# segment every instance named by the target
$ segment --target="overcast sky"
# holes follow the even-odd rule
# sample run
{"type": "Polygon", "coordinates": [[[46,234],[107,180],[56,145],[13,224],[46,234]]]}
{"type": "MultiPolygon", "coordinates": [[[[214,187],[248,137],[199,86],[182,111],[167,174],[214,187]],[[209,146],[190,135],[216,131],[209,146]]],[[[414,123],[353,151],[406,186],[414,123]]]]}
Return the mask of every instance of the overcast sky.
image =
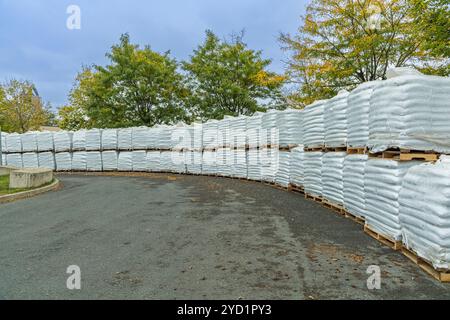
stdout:
{"type": "Polygon", "coordinates": [[[280,31],[294,33],[300,24],[300,16],[305,10],[306,0],[176,0],[36,0],[0,0],[0,82],[13,78],[33,81],[43,99],[52,103],[53,107],[58,107],[66,103],[68,93],[73,84],[74,78],[83,65],[106,63],[105,54],[113,44],[117,43],[121,34],[128,32],[132,42],[142,45],[150,45],[152,49],[161,52],[170,50],[173,56],[179,60],[186,59],[204,38],[204,31],[209,28],[222,38],[245,28],[245,40],[251,48],[262,50],[264,57],[273,59],[271,70],[282,72],[286,55],[281,50],[277,39],[280,31]],[[77,5],[81,10],[81,30],[69,30],[65,25],[69,16],[66,12],[69,5],[77,5]]]}

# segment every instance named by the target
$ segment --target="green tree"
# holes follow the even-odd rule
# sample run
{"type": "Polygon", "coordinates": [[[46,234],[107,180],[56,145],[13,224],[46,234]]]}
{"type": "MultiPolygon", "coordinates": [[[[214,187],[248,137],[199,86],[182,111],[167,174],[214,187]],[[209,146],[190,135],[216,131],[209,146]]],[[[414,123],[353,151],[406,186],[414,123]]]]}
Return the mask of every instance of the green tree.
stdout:
{"type": "Polygon", "coordinates": [[[70,105],[68,106],[63,106],[58,109],[58,127],[65,130],[75,131],[77,130],[90,128],[89,120],[86,115],[84,109],[70,105]]]}
{"type": "Polygon", "coordinates": [[[249,115],[260,109],[259,103],[280,98],[281,94],[280,90],[284,82],[284,77],[268,71],[266,71],[272,60],[261,58],[261,51],[249,50],[243,40],[242,35],[233,36],[231,41],[221,41],[212,31],[206,31],[206,41],[195,50],[189,61],[183,63],[183,68],[187,73],[191,90],[193,94],[190,100],[192,110],[197,118],[206,119],[214,118],[219,120],[225,115],[232,115],[236,116],[242,114],[249,115]]]}
{"type": "Polygon", "coordinates": [[[47,124],[50,116],[49,111],[44,105],[42,101],[35,93],[35,87],[30,81],[24,81],[12,80],[2,85],[0,103],[0,123],[3,131],[24,133],[30,130],[39,130],[41,126],[47,124]]]}
{"type": "MultiPolygon", "coordinates": [[[[164,123],[169,124],[182,120],[186,120],[187,116],[183,101],[189,94],[183,83],[183,77],[177,70],[177,62],[169,57],[169,53],[161,54],[153,51],[147,46],[142,49],[138,46],[130,43],[129,36],[126,34],[121,36],[119,44],[113,46],[111,52],[107,54],[111,64],[104,66],[95,65],[90,68],[84,68],[77,78],[75,86],[71,92],[69,98],[73,109],[64,108],[62,115],[68,115],[70,110],[75,113],[70,116],[82,115],[89,120],[87,125],[95,127],[124,127],[144,125],[151,126],[164,123]]],[[[79,119],[78,123],[82,125],[83,121],[79,119]]]]}
{"type": "Polygon", "coordinates": [[[387,68],[391,66],[414,66],[428,73],[433,73],[445,66],[449,62],[429,56],[423,46],[424,38],[417,35],[415,21],[411,16],[412,4],[407,0],[312,0],[307,7],[306,15],[302,17],[302,25],[296,35],[281,34],[280,40],[284,49],[290,51],[292,55],[287,68],[287,73],[293,83],[299,85],[300,89],[292,95],[301,104],[308,104],[318,99],[328,98],[336,94],[340,89],[351,89],[363,82],[380,79],[385,79],[387,68]]]}

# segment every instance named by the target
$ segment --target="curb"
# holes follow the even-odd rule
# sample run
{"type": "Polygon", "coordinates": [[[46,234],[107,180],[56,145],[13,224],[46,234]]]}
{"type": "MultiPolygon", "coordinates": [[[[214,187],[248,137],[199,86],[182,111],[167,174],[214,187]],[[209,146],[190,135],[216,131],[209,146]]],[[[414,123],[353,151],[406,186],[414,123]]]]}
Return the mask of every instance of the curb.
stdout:
{"type": "Polygon", "coordinates": [[[7,203],[15,201],[33,197],[46,192],[58,190],[62,185],[58,179],[55,179],[55,180],[52,184],[36,189],[31,190],[8,195],[0,196],[0,204],[7,203]]]}

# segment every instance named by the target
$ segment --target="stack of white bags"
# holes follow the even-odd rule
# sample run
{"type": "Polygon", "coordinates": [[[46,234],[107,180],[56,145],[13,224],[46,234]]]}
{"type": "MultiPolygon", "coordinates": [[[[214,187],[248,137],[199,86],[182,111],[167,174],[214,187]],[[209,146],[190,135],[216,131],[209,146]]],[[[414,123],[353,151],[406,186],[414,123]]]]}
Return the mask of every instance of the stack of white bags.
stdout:
{"type": "Polygon", "coordinates": [[[290,182],[290,168],[291,152],[287,151],[279,151],[278,154],[278,162],[275,180],[275,182],[279,185],[283,187],[288,187],[290,182]]]}
{"type": "Polygon", "coordinates": [[[261,145],[260,138],[260,134],[262,123],[262,117],[264,113],[260,112],[256,112],[255,114],[250,117],[247,118],[247,129],[246,127],[247,132],[246,137],[247,135],[247,143],[250,149],[251,148],[256,148],[260,146],[261,145]]]}
{"type": "Polygon", "coordinates": [[[303,187],[304,185],[304,150],[303,146],[298,146],[300,147],[293,148],[291,151],[290,168],[290,183],[295,186],[299,187],[303,187]]]}
{"type": "Polygon", "coordinates": [[[264,147],[264,146],[268,146],[277,147],[279,144],[279,131],[277,127],[277,117],[279,112],[272,109],[264,113],[263,113],[261,122],[260,141],[260,145],[264,147]]]}
{"type": "Polygon", "coordinates": [[[322,160],[322,169],[321,173],[322,179],[323,197],[329,201],[336,204],[342,205],[344,204],[343,185],[343,179],[344,161],[346,156],[346,152],[328,152],[323,155],[322,160]]]}
{"type": "Polygon", "coordinates": [[[366,210],[364,188],[364,179],[365,167],[368,159],[368,155],[350,154],[346,156],[344,163],[343,180],[344,202],[344,206],[347,211],[355,216],[362,218],[366,217],[366,210]]]}
{"type": "Polygon", "coordinates": [[[304,132],[303,141],[305,148],[318,147],[323,147],[325,138],[324,117],[324,106],[327,101],[325,100],[319,100],[310,105],[306,106],[303,112],[303,122],[304,126],[303,131],[304,132]]]}
{"type": "Polygon", "coordinates": [[[247,153],[247,177],[249,180],[260,181],[261,179],[261,164],[259,156],[259,152],[260,153],[258,149],[250,149],[247,153]]]}
{"type": "Polygon", "coordinates": [[[325,136],[325,147],[345,147],[347,143],[347,99],[349,92],[345,90],[342,90],[334,97],[328,100],[324,107],[325,109],[324,114],[325,136]]]}
{"type": "Polygon", "coordinates": [[[324,153],[322,152],[305,152],[304,155],[304,176],[305,174],[304,183],[304,189],[306,193],[316,196],[322,196],[323,192],[322,185],[322,160],[324,153]]]}
{"type": "Polygon", "coordinates": [[[276,126],[279,133],[279,147],[289,147],[301,145],[303,143],[302,139],[303,133],[303,111],[295,109],[286,109],[286,110],[278,112],[277,119],[277,124],[276,126]]]}

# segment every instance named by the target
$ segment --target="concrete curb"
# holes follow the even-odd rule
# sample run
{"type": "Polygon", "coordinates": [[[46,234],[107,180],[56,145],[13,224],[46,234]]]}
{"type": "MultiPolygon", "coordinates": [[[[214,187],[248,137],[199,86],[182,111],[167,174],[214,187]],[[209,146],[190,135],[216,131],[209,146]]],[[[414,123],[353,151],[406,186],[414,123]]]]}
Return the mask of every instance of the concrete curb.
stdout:
{"type": "Polygon", "coordinates": [[[11,202],[36,196],[40,194],[59,189],[62,185],[58,179],[55,179],[55,181],[49,185],[39,188],[27,191],[17,193],[8,195],[0,196],[0,204],[11,202]]]}

